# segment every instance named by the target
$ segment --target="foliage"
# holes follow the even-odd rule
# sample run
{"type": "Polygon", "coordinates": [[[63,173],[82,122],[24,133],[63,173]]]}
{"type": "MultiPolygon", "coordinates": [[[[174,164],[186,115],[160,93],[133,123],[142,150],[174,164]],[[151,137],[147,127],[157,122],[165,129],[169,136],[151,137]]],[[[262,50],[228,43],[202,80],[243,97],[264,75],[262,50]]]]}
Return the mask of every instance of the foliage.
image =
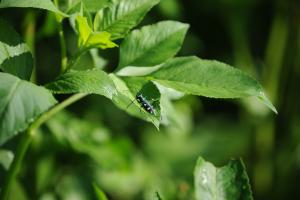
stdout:
{"type": "MultiPolygon", "coordinates": [[[[0,19],[0,51],[0,162],[5,173],[5,181],[0,183],[1,191],[0,199],[5,199],[16,190],[28,187],[21,179],[15,179],[19,168],[35,177],[36,189],[24,189],[29,198],[45,199],[52,198],[71,199],[75,197],[82,199],[154,199],[172,199],[253,199],[248,177],[243,162],[239,160],[233,160],[223,167],[219,168],[201,158],[199,154],[205,157],[215,151],[219,156],[219,161],[223,162],[229,157],[225,154],[240,156],[231,152],[247,152],[250,144],[247,131],[237,125],[219,122],[220,128],[205,121],[201,124],[193,123],[193,114],[202,109],[195,96],[208,97],[208,101],[214,102],[219,99],[248,98],[241,101],[250,108],[249,100],[259,107],[263,104],[275,113],[276,109],[268,98],[262,85],[252,75],[223,62],[182,54],[186,36],[189,28],[188,24],[170,20],[150,23],[142,20],[153,7],[159,4],[159,0],[65,0],[21,1],[1,0],[0,8],[36,8],[44,11],[27,10],[23,13],[34,13],[33,17],[39,17],[39,13],[51,11],[56,17],[47,17],[45,26],[51,24],[52,28],[42,29],[41,40],[45,39],[47,32],[58,31],[60,43],[61,63],[60,69],[50,67],[44,70],[48,72],[61,71],[53,77],[49,76],[45,82],[34,67],[37,59],[52,59],[57,55],[39,55],[42,51],[33,52],[35,44],[27,44],[7,21],[0,19]],[[23,160],[28,147],[32,141],[32,147],[28,153],[33,157],[35,165],[32,169],[23,160]],[[128,129],[129,119],[124,113],[142,119],[128,129]],[[61,110],[89,94],[86,101],[80,102],[66,112],[61,110]],[[161,135],[153,134],[154,130],[146,125],[142,121],[150,122],[159,130],[161,135]],[[198,159],[194,173],[194,187],[191,187],[192,168],[197,157],[198,159]],[[231,142],[223,152],[224,141],[231,142]],[[112,55],[107,61],[101,56],[112,55]],[[237,132],[245,132],[244,136],[238,136],[237,132]],[[203,130],[210,130],[210,134],[205,134],[203,130]],[[142,95],[142,100],[138,99],[138,95],[142,95]],[[120,55],[114,55],[117,50],[120,55]],[[214,131],[220,133],[211,135],[214,131]],[[134,135],[132,140],[130,134],[134,135]]],[[[179,10],[178,1],[168,1],[179,10]]],[[[44,63],[55,65],[55,59],[44,63]]],[[[42,69],[37,61],[36,69],[42,69]]]]}

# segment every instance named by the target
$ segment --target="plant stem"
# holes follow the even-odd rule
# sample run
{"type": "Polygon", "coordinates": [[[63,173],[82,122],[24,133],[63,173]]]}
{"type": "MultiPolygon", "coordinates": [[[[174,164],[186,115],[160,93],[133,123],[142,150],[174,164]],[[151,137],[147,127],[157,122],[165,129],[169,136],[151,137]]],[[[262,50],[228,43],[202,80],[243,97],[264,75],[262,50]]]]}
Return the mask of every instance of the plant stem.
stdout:
{"type": "MultiPolygon", "coordinates": [[[[26,15],[25,17],[24,24],[25,29],[24,32],[24,38],[27,45],[28,45],[31,52],[34,59],[35,58],[35,45],[36,27],[36,15],[33,11],[29,11],[26,15]]],[[[37,72],[36,68],[35,59],[34,60],[33,58],[33,68],[31,78],[31,82],[35,83],[37,78],[36,76],[37,72]]]]}
{"type": "MultiPolygon", "coordinates": [[[[60,15],[56,14],[57,28],[58,26],[59,36],[60,43],[61,57],[61,73],[62,73],[66,70],[67,66],[68,59],[67,58],[67,51],[66,44],[64,36],[63,28],[62,23],[63,18],[60,15]]],[[[54,0],[55,5],[58,7],[58,0],[54,0]]]]}
{"type": "Polygon", "coordinates": [[[10,168],[2,189],[0,195],[0,200],[6,200],[8,196],[9,190],[18,173],[27,150],[37,129],[45,122],[55,114],[73,103],[86,96],[87,94],[83,93],[79,93],[72,96],[65,100],[48,111],[42,114],[37,120],[33,122],[27,130],[27,131],[23,136],[21,140],[19,145],[18,145],[14,160],[10,168]]]}
{"type": "Polygon", "coordinates": [[[9,190],[21,166],[22,161],[26,152],[28,148],[32,138],[31,136],[30,129],[28,129],[26,133],[23,136],[17,148],[14,160],[10,167],[9,171],[0,194],[0,200],[6,200],[8,197],[9,190]]]}

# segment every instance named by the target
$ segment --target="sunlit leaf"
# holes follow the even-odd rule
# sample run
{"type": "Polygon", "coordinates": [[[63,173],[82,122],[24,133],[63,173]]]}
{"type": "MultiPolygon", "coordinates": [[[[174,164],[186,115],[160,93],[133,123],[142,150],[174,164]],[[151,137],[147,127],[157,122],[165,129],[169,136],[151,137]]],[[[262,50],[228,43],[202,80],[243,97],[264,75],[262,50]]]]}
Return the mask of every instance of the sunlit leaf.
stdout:
{"type": "Polygon", "coordinates": [[[113,5],[109,7],[103,9],[99,11],[96,15],[94,23],[94,29],[98,31],[106,31],[112,34],[112,40],[124,37],[129,31],[131,29],[138,25],[148,11],[155,5],[160,1],[158,0],[118,0],[120,1],[115,1],[113,5]]]}
{"type": "Polygon", "coordinates": [[[107,48],[113,48],[118,46],[110,40],[111,34],[107,32],[95,32],[97,33],[92,33],[88,39],[87,44],[87,46],[92,46],[96,48],[106,49],[107,48]]]}
{"type": "Polygon", "coordinates": [[[81,47],[85,45],[89,37],[92,32],[92,30],[89,26],[86,17],[83,17],[79,15],[77,15],[76,18],[76,28],[79,36],[78,39],[78,46],[81,47]]]}
{"type": "MultiPolygon", "coordinates": [[[[179,51],[181,47],[186,33],[189,25],[183,23],[172,21],[164,21],[153,25],[145,26],[141,29],[132,31],[125,39],[120,48],[120,60],[118,70],[128,66],[149,67],[155,66],[162,63],[168,59],[172,57],[179,51]]],[[[131,74],[130,72],[127,73],[131,74]]]]}
{"type": "Polygon", "coordinates": [[[0,68],[5,72],[7,72],[17,76],[22,79],[29,80],[30,78],[33,67],[33,58],[28,46],[23,42],[21,38],[9,24],[2,20],[0,20],[0,34],[0,68]]]}
{"type": "Polygon", "coordinates": [[[78,32],[79,35],[78,40],[78,46],[81,48],[89,48],[91,47],[96,48],[100,48],[104,49],[109,48],[113,48],[117,46],[117,45],[110,40],[111,34],[107,32],[93,32],[91,28],[89,27],[88,22],[86,17],[83,17],[77,14],[76,19],[76,28],[78,32]]]}
{"type": "Polygon", "coordinates": [[[49,91],[42,87],[37,86],[29,82],[20,79],[12,75],[5,73],[0,73],[0,131],[1,129],[0,138],[0,144],[2,144],[14,136],[23,131],[28,127],[30,123],[34,121],[39,115],[47,110],[56,103],[56,101],[49,91]]]}
{"type": "Polygon", "coordinates": [[[0,8],[13,7],[26,7],[35,8],[44,9],[60,14],[64,16],[68,16],[66,14],[62,12],[55,6],[51,0],[2,0],[0,4],[0,8]]]}
{"type": "Polygon", "coordinates": [[[59,76],[55,81],[50,83],[45,86],[54,93],[62,94],[75,93],[86,93],[103,95],[111,100],[116,91],[114,84],[110,77],[103,71],[99,69],[92,69],[94,70],[79,71],[71,70],[59,76]]]}
{"type": "Polygon", "coordinates": [[[219,168],[216,167],[210,163],[205,161],[204,159],[200,157],[197,162],[194,174],[195,194],[196,200],[209,200],[213,199],[224,200],[241,200],[239,199],[247,200],[251,200],[253,199],[248,177],[243,163],[241,160],[233,160],[229,162],[226,166],[219,168]]]}
{"type": "Polygon", "coordinates": [[[264,94],[262,86],[253,78],[239,70],[228,65],[217,61],[205,60],[195,57],[182,57],[173,59],[167,62],[158,70],[149,75],[151,77],[160,84],[188,94],[198,95],[215,98],[238,98],[254,96],[258,98],[272,110],[277,113],[275,108],[264,94]]]}

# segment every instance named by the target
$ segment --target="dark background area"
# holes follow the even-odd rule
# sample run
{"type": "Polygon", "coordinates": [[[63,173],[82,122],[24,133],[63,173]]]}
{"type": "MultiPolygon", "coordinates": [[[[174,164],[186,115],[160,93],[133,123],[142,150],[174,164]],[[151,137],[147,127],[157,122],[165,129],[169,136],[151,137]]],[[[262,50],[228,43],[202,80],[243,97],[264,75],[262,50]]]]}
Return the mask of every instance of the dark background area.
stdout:
{"type": "MultiPolygon", "coordinates": [[[[66,111],[56,116],[45,125],[35,139],[25,161],[19,181],[14,186],[15,196],[11,199],[73,199],[74,195],[79,199],[94,199],[91,183],[96,182],[106,192],[111,199],[145,199],[154,190],[159,190],[164,199],[193,199],[193,168],[199,155],[218,166],[224,165],[232,158],[242,157],[246,166],[255,199],[300,199],[299,181],[300,177],[300,117],[299,113],[300,43],[300,2],[294,0],[163,0],[149,13],[140,26],[157,22],[161,20],[176,20],[191,24],[184,45],[178,56],[195,55],[201,58],[218,60],[234,66],[250,74],[260,82],[278,111],[278,115],[271,112],[255,99],[227,100],[188,96],[174,101],[174,122],[158,131],[150,124],[130,116],[117,108],[107,99],[96,96],[90,96],[74,104],[66,111]]],[[[37,84],[44,84],[53,80],[59,74],[60,56],[59,40],[53,15],[41,10],[27,9],[1,9],[0,17],[8,21],[20,33],[31,48],[35,56],[37,84]]],[[[106,72],[111,72],[116,68],[118,61],[118,48],[98,52],[107,62],[106,72]]],[[[64,26],[70,56],[77,39],[67,19],[64,26]]],[[[9,142],[6,147],[13,149],[18,139],[9,142]]],[[[59,95],[57,99],[62,100],[67,96],[59,95]]],[[[81,63],[89,63],[88,58],[81,63]]],[[[3,177],[3,168],[0,177],[3,177]]]]}

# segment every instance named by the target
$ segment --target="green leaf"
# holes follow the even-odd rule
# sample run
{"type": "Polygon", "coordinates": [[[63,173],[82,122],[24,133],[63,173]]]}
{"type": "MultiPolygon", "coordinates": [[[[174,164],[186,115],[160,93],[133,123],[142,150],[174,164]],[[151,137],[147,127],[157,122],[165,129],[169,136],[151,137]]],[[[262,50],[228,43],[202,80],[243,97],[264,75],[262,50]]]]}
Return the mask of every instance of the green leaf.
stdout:
{"type": "Polygon", "coordinates": [[[20,79],[12,75],[5,73],[0,73],[0,131],[0,145],[7,141],[18,133],[24,131],[29,125],[32,122],[42,113],[48,110],[52,106],[57,102],[49,91],[42,87],[37,86],[29,82],[20,79]]]}
{"type": "Polygon", "coordinates": [[[238,98],[254,96],[260,99],[272,110],[277,113],[275,108],[267,98],[263,91],[262,86],[257,81],[241,71],[226,64],[217,61],[205,60],[195,57],[182,57],[173,59],[167,62],[157,71],[149,75],[153,79],[160,84],[188,94],[198,95],[215,98],[238,98]]]}
{"type": "Polygon", "coordinates": [[[92,29],[89,27],[87,19],[88,18],[78,15],[76,17],[76,28],[78,32],[79,37],[78,40],[78,46],[80,47],[84,46],[87,41],[89,37],[92,32],[92,29]]]}
{"type": "Polygon", "coordinates": [[[108,0],[83,0],[83,2],[87,10],[87,11],[92,12],[96,12],[103,8],[108,6],[110,3],[110,1],[108,0]]]}
{"type": "Polygon", "coordinates": [[[22,79],[29,80],[32,72],[33,66],[33,58],[28,46],[23,42],[21,38],[15,30],[8,24],[4,21],[0,19],[0,30],[6,30],[4,31],[0,31],[0,68],[5,72],[10,73],[17,76],[22,79]]]}
{"type": "Polygon", "coordinates": [[[99,69],[92,69],[94,70],[81,71],[77,71],[73,70],[69,71],[64,74],[60,75],[55,81],[46,85],[46,87],[54,93],[62,94],[75,93],[89,93],[103,95],[111,100],[116,91],[114,84],[110,77],[103,71],[99,69]]]}
{"type": "Polygon", "coordinates": [[[108,199],[103,191],[95,184],[93,184],[93,186],[97,199],[98,200],[108,200],[108,199]]]}
{"type": "Polygon", "coordinates": [[[67,11],[68,14],[79,13],[81,8],[81,3],[83,3],[84,7],[87,12],[91,12],[94,13],[98,11],[103,8],[107,7],[111,4],[110,0],[80,0],[82,1],[74,0],[70,2],[69,0],[67,11]]]}
{"type": "Polygon", "coordinates": [[[189,26],[188,24],[172,21],[164,21],[153,25],[145,26],[139,30],[135,30],[130,33],[125,39],[120,48],[120,62],[118,68],[120,70],[125,67],[130,66],[145,67],[149,67],[158,65],[164,62],[168,59],[174,56],[179,51],[181,47],[186,33],[189,26]]]}
{"type": "Polygon", "coordinates": [[[79,34],[78,45],[81,48],[92,48],[90,47],[97,48],[103,48],[101,49],[112,48],[117,47],[117,45],[110,40],[111,34],[107,32],[93,32],[91,28],[89,27],[88,22],[86,17],[83,17],[77,14],[76,19],[76,28],[79,34]]]}
{"type": "Polygon", "coordinates": [[[160,93],[157,87],[151,82],[146,79],[139,77],[125,77],[122,79],[110,73],[110,76],[114,82],[117,90],[117,95],[113,95],[113,100],[114,104],[131,115],[137,117],[146,121],[152,122],[158,129],[159,127],[161,115],[160,112],[160,93]],[[155,114],[151,114],[145,111],[141,106],[136,100],[136,95],[141,93],[153,107],[155,111],[155,114]]]}
{"type": "Polygon", "coordinates": [[[29,7],[34,8],[45,9],[62,15],[63,16],[67,16],[66,14],[62,12],[55,6],[51,0],[2,0],[0,4],[0,8],[15,7],[24,7],[22,8],[29,7]]]}
{"type": "Polygon", "coordinates": [[[14,156],[13,152],[8,150],[0,149],[0,164],[5,168],[3,169],[8,170],[13,160],[14,156]]]}
{"type": "Polygon", "coordinates": [[[239,199],[247,200],[251,200],[253,199],[248,177],[242,160],[233,160],[229,162],[225,167],[217,168],[210,163],[205,161],[204,159],[200,157],[197,162],[197,164],[194,173],[195,188],[195,192],[196,200],[209,200],[213,199],[224,200],[241,200],[239,199]]]}
{"type": "Polygon", "coordinates": [[[112,6],[105,8],[97,12],[94,22],[94,29],[100,31],[106,31],[112,34],[112,40],[125,37],[128,32],[137,25],[139,24],[149,10],[155,5],[159,3],[159,0],[120,0],[115,2],[112,6]]]}

